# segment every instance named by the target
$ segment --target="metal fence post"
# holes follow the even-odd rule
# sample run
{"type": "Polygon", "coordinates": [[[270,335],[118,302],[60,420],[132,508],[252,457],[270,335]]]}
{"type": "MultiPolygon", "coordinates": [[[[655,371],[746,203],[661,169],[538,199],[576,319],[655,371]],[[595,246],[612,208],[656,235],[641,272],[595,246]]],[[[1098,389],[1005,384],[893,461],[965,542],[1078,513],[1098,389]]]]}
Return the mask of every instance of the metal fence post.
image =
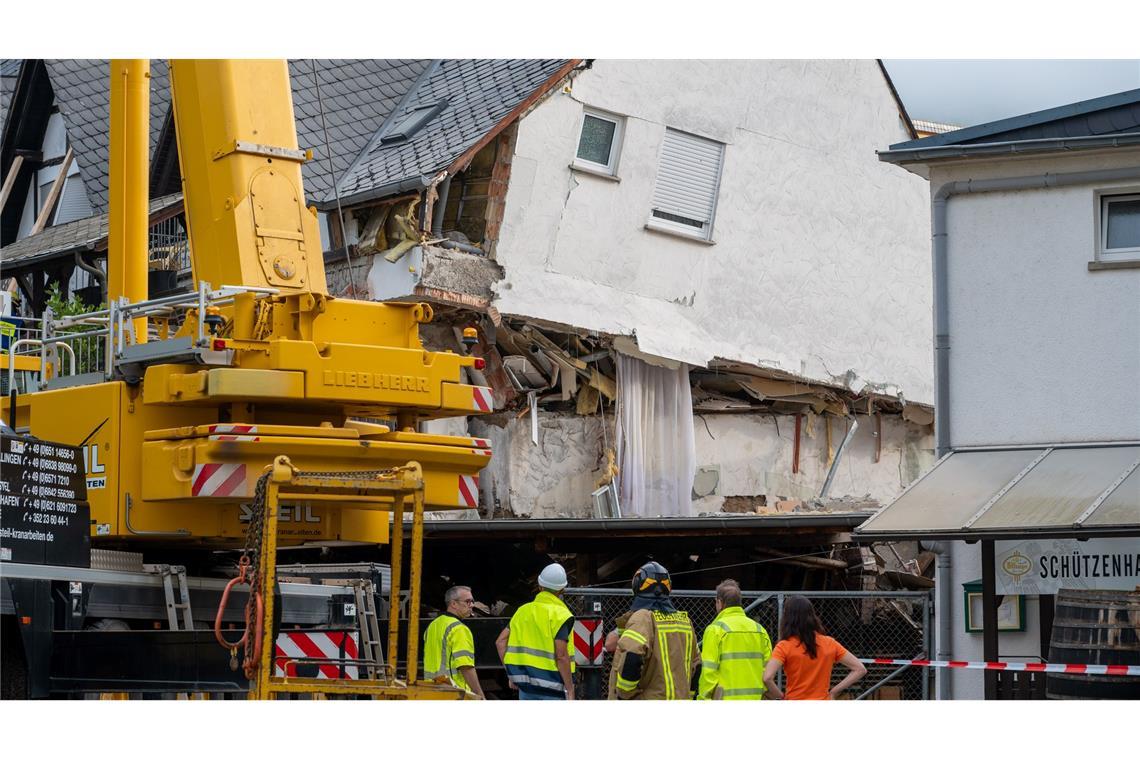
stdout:
{"type": "MultiPolygon", "coordinates": [[[[923,656],[930,659],[932,655],[931,636],[931,616],[932,592],[927,594],[923,601],[923,656]]],[[[923,672],[922,685],[922,698],[925,702],[930,699],[930,681],[933,674],[933,669],[927,669],[923,672]]]]}
{"type": "MultiPolygon", "coordinates": [[[[780,631],[782,627],[782,618],[785,596],[783,593],[777,593],[777,605],[776,616],[777,624],[776,639],[779,640],[780,636],[780,631]]],[[[785,675],[782,667],[777,674],[777,685],[782,692],[785,688],[784,677],[785,675]]]]}

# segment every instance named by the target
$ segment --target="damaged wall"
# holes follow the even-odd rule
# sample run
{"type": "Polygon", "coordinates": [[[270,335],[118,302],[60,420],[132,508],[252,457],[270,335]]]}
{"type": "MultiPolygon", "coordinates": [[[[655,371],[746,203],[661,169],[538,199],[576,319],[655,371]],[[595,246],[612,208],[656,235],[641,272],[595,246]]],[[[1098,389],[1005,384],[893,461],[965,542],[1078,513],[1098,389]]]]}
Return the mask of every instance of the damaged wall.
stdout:
{"type": "MultiPolygon", "coordinates": [[[[600,416],[581,416],[576,414],[540,412],[538,416],[538,444],[533,444],[530,414],[517,418],[514,414],[470,418],[468,427],[472,435],[490,439],[494,454],[489,465],[479,477],[484,510],[493,511],[495,517],[521,517],[544,518],[593,516],[591,494],[605,464],[602,425],[600,416]]],[[[612,417],[607,417],[609,441],[613,442],[612,417]]]]}
{"type": "Polygon", "coordinates": [[[517,314],[618,334],[636,334],[641,350],[703,366],[716,356],[776,368],[807,378],[862,389],[868,382],[913,401],[932,401],[929,220],[927,188],[922,179],[876,160],[875,148],[907,139],[894,102],[875,61],[598,61],[574,80],[572,93],[556,93],[521,120],[497,258],[506,271],[494,304],[505,314],[517,314]],[[645,230],[666,125],[727,143],[711,244],[645,230]],[[616,181],[572,170],[585,105],[626,116],[616,181]]]}
{"type": "MultiPolygon", "coordinates": [[[[695,500],[694,512],[719,511],[726,497],[768,495],[767,504],[773,505],[777,496],[804,499],[818,495],[828,472],[827,416],[805,416],[802,425],[798,475],[792,473],[795,427],[795,416],[746,414],[698,415],[695,424],[697,467],[719,466],[719,483],[716,494],[695,500]]],[[[915,425],[893,415],[882,415],[882,445],[879,463],[874,462],[876,448],[875,421],[873,417],[858,415],[859,427],[844,452],[830,490],[831,497],[868,495],[885,505],[935,462],[932,427],[915,425]]],[[[831,417],[833,451],[837,451],[846,433],[846,421],[831,417]]]]}
{"type": "MultiPolygon", "coordinates": [[[[530,416],[501,415],[468,418],[469,434],[490,439],[495,454],[480,479],[484,512],[500,517],[523,516],[537,518],[593,516],[591,495],[605,466],[601,417],[539,411],[539,445],[532,444],[530,416]]],[[[826,417],[804,418],[799,474],[792,474],[795,416],[743,413],[698,415],[695,419],[696,467],[719,466],[719,482],[715,494],[694,500],[692,514],[720,511],[726,497],[767,495],[771,505],[777,496],[806,499],[818,494],[827,473],[826,417]]],[[[874,461],[876,443],[874,418],[860,415],[858,431],[844,453],[829,495],[860,497],[868,495],[885,505],[935,462],[932,428],[907,422],[895,415],[883,415],[880,462],[874,461]]],[[[845,432],[845,421],[832,417],[832,444],[837,451],[845,432]]],[[[606,416],[608,441],[613,444],[613,417],[606,416]]]]}

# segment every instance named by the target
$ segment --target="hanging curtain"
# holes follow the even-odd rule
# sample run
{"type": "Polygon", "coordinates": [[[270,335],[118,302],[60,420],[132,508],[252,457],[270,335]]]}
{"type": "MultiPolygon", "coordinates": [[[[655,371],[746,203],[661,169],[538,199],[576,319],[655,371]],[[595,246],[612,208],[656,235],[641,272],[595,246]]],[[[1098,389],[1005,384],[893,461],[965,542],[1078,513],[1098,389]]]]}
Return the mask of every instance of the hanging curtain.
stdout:
{"type": "Polygon", "coordinates": [[[675,370],[658,367],[619,353],[617,357],[618,375],[617,448],[619,454],[619,498],[622,517],[690,516],[692,512],[691,492],[695,468],[694,425],[688,367],[683,364],[675,370]]]}

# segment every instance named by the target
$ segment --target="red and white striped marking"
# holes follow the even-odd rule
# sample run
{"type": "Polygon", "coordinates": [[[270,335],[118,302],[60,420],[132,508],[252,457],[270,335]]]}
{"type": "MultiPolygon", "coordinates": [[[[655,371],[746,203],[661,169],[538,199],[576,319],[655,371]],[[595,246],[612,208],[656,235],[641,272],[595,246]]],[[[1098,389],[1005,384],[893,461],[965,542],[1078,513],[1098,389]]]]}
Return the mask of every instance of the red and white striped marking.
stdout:
{"type": "Polygon", "coordinates": [[[216,424],[208,426],[208,432],[212,434],[234,434],[239,435],[256,434],[258,431],[256,425],[236,424],[216,424]]]}
{"type": "Polygon", "coordinates": [[[478,482],[478,476],[472,476],[460,475],[458,478],[458,505],[465,507],[477,507],[479,499],[478,482]]]}
{"type": "Polygon", "coordinates": [[[492,454],[491,447],[491,443],[488,439],[478,438],[472,438],[473,445],[477,454],[478,453],[490,457],[492,454]]]}
{"type": "Polygon", "coordinates": [[[244,497],[249,495],[246,483],[246,464],[212,463],[195,466],[192,482],[192,496],[208,496],[217,497],[240,496],[244,497]]]}
{"type": "Polygon", "coordinates": [[[256,434],[258,431],[256,425],[238,424],[218,424],[208,426],[209,436],[209,440],[232,441],[257,441],[261,439],[256,434]]]}
{"type": "Polygon", "coordinates": [[[573,628],[575,662],[580,665],[598,665],[603,663],[604,651],[603,620],[599,618],[576,618],[573,628]]]}
{"type": "MultiPolygon", "coordinates": [[[[297,664],[305,664],[305,658],[356,659],[358,654],[356,635],[345,632],[311,632],[289,631],[280,633],[276,641],[274,666],[275,676],[281,676],[297,677],[297,664]],[[341,651],[342,644],[344,652],[342,656],[341,651]],[[289,662],[296,659],[300,662],[289,662]]],[[[335,663],[318,663],[317,679],[340,679],[340,666],[335,663]]],[[[359,673],[356,665],[344,665],[345,679],[359,679],[359,673]]]]}
{"type": "Polygon", "coordinates": [[[888,665],[910,665],[920,667],[956,668],[982,670],[997,670],[1118,676],[1140,676],[1140,665],[1112,665],[1015,662],[942,661],[919,659],[912,660],[879,658],[861,658],[860,662],[865,664],[888,665]]]}
{"type": "Polygon", "coordinates": [[[493,411],[493,397],[491,388],[479,386],[472,386],[473,407],[476,411],[489,412],[493,411]]]}

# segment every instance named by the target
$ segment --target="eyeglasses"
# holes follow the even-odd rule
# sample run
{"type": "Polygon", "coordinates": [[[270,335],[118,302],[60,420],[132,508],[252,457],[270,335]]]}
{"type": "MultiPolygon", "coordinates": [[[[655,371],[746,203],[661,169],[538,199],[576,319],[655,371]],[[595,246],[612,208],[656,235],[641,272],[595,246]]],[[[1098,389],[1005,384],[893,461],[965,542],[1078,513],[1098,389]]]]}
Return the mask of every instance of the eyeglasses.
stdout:
{"type": "Polygon", "coordinates": [[[461,604],[468,605],[473,605],[475,600],[473,599],[458,599],[457,602],[461,604]]]}

